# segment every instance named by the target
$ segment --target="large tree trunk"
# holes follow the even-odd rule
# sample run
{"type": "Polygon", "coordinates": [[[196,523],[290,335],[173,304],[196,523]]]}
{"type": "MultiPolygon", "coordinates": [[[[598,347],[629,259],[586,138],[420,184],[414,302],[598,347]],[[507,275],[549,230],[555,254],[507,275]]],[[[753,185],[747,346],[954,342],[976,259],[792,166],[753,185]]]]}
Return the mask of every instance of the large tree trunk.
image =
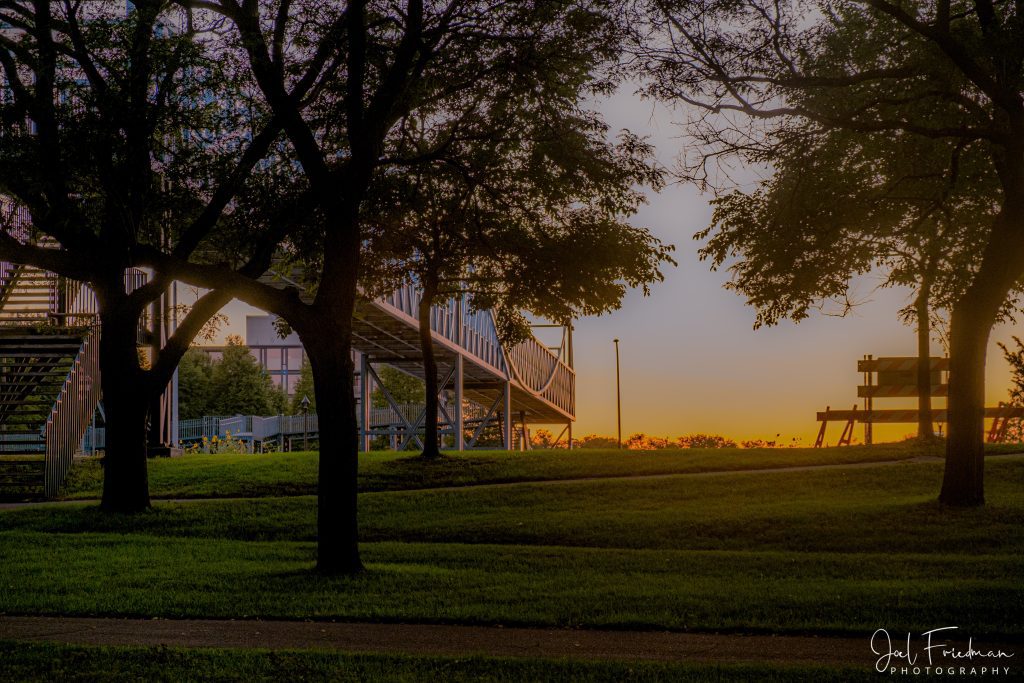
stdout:
{"type": "Polygon", "coordinates": [[[984,381],[987,341],[995,317],[980,307],[975,308],[972,301],[980,296],[966,297],[953,309],[950,331],[950,364],[949,421],[945,468],[940,498],[941,503],[959,506],[979,506],[984,504],[983,472],[984,456],[983,429],[984,381]]]}
{"type": "Polygon", "coordinates": [[[104,481],[101,508],[106,511],[131,513],[147,509],[150,505],[147,468],[147,421],[149,401],[139,362],[136,332],[139,320],[116,300],[108,301],[101,311],[100,364],[103,401],[106,421],[106,441],[104,459],[104,481]]]}
{"type": "Polygon", "coordinates": [[[949,425],[944,476],[939,501],[950,506],[980,506],[984,504],[983,474],[984,470],[984,391],[987,344],[991,330],[1008,293],[1024,271],[1024,244],[1018,231],[1011,226],[1020,224],[1021,220],[1010,220],[1010,216],[1024,217],[1024,210],[1014,211],[1009,205],[1020,200],[1010,200],[996,222],[980,267],[967,291],[953,308],[950,327],[949,425]]]}
{"type": "Polygon", "coordinates": [[[927,280],[923,280],[915,303],[917,322],[917,349],[918,363],[917,367],[918,411],[918,439],[923,441],[934,439],[932,415],[930,352],[930,313],[929,308],[930,284],[927,280]]]}
{"type": "Polygon", "coordinates": [[[313,377],[319,425],[318,518],[318,552],[317,569],[324,574],[353,574],[363,570],[358,543],[358,450],[359,432],[355,391],[355,370],[352,355],[352,325],[358,292],[359,250],[358,212],[350,206],[348,213],[335,213],[339,229],[328,234],[324,251],[324,268],[319,290],[312,306],[297,318],[293,326],[305,346],[313,377]]]}
{"type": "Polygon", "coordinates": [[[436,279],[427,276],[424,280],[418,315],[419,321],[419,338],[423,357],[424,379],[425,383],[424,434],[422,457],[428,459],[440,458],[438,421],[439,407],[438,370],[433,345],[430,321],[431,309],[436,298],[437,286],[436,279]]]}
{"type": "Polygon", "coordinates": [[[300,334],[310,362],[315,388],[319,435],[318,508],[318,571],[330,574],[354,573],[363,570],[358,545],[357,489],[358,475],[358,426],[356,414],[357,405],[354,392],[354,368],[351,351],[351,306],[347,314],[337,311],[335,320],[318,328],[313,338],[300,334]]]}

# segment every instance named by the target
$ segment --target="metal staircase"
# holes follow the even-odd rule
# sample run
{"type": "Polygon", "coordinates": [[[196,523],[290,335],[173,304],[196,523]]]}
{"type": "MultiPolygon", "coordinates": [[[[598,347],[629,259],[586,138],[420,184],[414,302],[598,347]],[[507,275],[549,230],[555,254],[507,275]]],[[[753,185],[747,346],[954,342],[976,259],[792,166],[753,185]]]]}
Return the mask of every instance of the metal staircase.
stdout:
{"type": "Polygon", "coordinates": [[[0,500],[15,500],[56,496],[99,399],[98,354],[98,335],[93,332],[95,306],[80,301],[81,286],[42,270],[19,264],[0,262],[0,500]]]}

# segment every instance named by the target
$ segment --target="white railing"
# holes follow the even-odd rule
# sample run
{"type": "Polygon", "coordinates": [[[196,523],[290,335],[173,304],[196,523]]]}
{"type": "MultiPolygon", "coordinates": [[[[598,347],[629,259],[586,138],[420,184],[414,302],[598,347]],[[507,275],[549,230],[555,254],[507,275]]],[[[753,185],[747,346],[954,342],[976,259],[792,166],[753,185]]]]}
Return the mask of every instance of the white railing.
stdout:
{"type": "MultiPolygon", "coordinates": [[[[318,417],[315,412],[307,415],[244,416],[212,416],[178,421],[178,442],[197,442],[205,438],[209,440],[215,436],[219,439],[225,439],[230,432],[231,438],[247,441],[262,441],[307,433],[311,435],[318,433],[318,417]]],[[[423,409],[422,404],[403,404],[398,411],[390,407],[370,408],[370,429],[388,429],[404,425],[417,419],[423,409]]],[[[361,411],[357,418],[362,428],[361,411]]]]}
{"type": "MultiPolygon", "coordinates": [[[[463,349],[469,354],[501,372],[506,378],[514,381],[524,390],[547,401],[569,415],[575,415],[575,374],[559,354],[554,353],[533,336],[510,349],[504,349],[498,336],[492,312],[488,310],[471,310],[466,294],[432,308],[430,319],[432,331],[445,340],[463,349]]],[[[408,283],[384,298],[381,302],[418,321],[420,295],[416,284],[408,283]]]]}
{"type": "MultiPolygon", "coordinates": [[[[444,305],[436,305],[432,307],[430,319],[432,331],[445,340],[460,347],[485,363],[507,375],[501,344],[490,311],[471,310],[466,295],[448,300],[444,305]]],[[[411,283],[407,283],[382,299],[381,303],[385,304],[418,321],[420,296],[418,287],[411,283]]]]}
{"type": "Polygon", "coordinates": [[[220,421],[224,419],[230,419],[229,417],[211,416],[199,418],[182,420],[178,421],[178,441],[196,441],[201,440],[204,436],[208,438],[220,435],[220,421]]]}
{"type": "Polygon", "coordinates": [[[55,403],[45,427],[45,495],[50,498],[56,495],[71,465],[73,458],[81,443],[100,397],[99,364],[99,334],[93,333],[86,336],[55,403]]]}
{"type": "Polygon", "coordinates": [[[562,360],[559,354],[555,354],[533,336],[508,350],[508,359],[512,374],[521,386],[535,395],[543,398],[571,416],[575,414],[574,395],[574,372],[562,360]]]}

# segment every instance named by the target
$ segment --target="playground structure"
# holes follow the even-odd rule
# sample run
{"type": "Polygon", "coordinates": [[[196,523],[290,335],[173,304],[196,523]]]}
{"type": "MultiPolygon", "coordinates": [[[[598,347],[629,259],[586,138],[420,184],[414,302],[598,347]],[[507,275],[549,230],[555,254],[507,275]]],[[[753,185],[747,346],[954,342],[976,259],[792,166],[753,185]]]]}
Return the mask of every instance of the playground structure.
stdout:
{"type": "MultiPolygon", "coordinates": [[[[856,422],[860,422],[864,427],[864,441],[867,446],[873,443],[873,424],[917,423],[919,414],[918,409],[874,409],[874,399],[915,398],[919,396],[917,381],[918,358],[914,357],[881,357],[876,359],[869,355],[858,361],[858,372],[863,373],[864,383],[858,387],[858,397],[864,399],[861,409],[855,404],[851,410],[832,410],[829,405],[825,411],[817,413],[817,420],[821,423],[814,446],[818,448],[824,445],[828,422],[842,422],[844,426],[837,445],[851,445],[856,422]]],[[[985,438],[991,444],[1005,441],[1010,420],[1024,418],[1024,408],[1002,406],[985,408],[984,417],[993,420],[985,438]]],[[[948,398],[948,381],[949,361],[948,357],[931,357],[929,361],[931,397],[948,398]]],[[[946,408],[932,408],[932,422],[943,424],[949,420],[946,408]]]]}
{"type": "MultiPolygon", "coordinates": [[[[102,446],[101,431],[90,427],[101,404],[98,352],[99,340],[98,307],[94,291],[84,284],[27,265],[0,261],[0,497],[55,497],[76,455],[102,446]]],[[[431,308],[430,323],[440,375],[438,424],[446,447],[458,450],[478,447],[529,448],[529,424],[562,424],[571,446],[575,404],[571,325],[563,326],[561,344],[550,348],[534,336],[509,349],[500,342],[491,310],[472,310],[465,295],[431,308]]],[[[422,406],[400,406],[379,380],[376,369],[382,363],[423,378],[418,319],[419,297],[414,285],[407,285],[380,300],[361,300],[353,322],[361,448],[365,450],[382,437],[398,450],[420,445],[427,417],[422,406]],[[385,409],[372,408],[370,397],[376,385],[387,401],[385,409]]],[[[316,415],[301,416],[218,418],[217,430],[229,431],[233,420],[240,420],[232,434],[253,444],[293,441],[298,434],[296,420],[303,420],[303,434],[315,439],[316,415]]],[[[155,449],[168,450],[190,441],[188,425],[178,425],[175,382],[171,383],[154,420],[155,449]]],[[[141,349],[173,332],[176,297],[172,289],[154,305],[150,320],[157,331],[140,328],[138,342],[141,349]]],[[[24,242],[46,243],[34,237],[27,215],[15,209],[8,219],[8,234],[24,242]]],[[[126,292],[145,284],[148,273],[133,268],[126,277],[126,292]]],[[[277,275],[268,276],[278,287],[298,286],[277,275]]]]}

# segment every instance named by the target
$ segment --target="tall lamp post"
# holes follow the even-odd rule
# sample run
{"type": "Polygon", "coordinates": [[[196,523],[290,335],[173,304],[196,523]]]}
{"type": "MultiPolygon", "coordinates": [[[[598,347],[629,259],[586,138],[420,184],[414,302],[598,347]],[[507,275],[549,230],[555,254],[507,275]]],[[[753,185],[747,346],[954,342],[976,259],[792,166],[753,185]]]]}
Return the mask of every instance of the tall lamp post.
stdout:
{"type": "Polygon", "coordinates": [[[303,416],[303,451],[307,451],[308,427],[308,417],[310,402],[310,400],[307,395],[304,395],[300,403],[303,416]]]}
{"type": "Polygon", "coordinates": [[[619,356],[619,338],[614,338],[616,362],[616,383],[617,405],[617,446],[620,450],[622,446],[621,432],[621,402],[619,356]]]}

